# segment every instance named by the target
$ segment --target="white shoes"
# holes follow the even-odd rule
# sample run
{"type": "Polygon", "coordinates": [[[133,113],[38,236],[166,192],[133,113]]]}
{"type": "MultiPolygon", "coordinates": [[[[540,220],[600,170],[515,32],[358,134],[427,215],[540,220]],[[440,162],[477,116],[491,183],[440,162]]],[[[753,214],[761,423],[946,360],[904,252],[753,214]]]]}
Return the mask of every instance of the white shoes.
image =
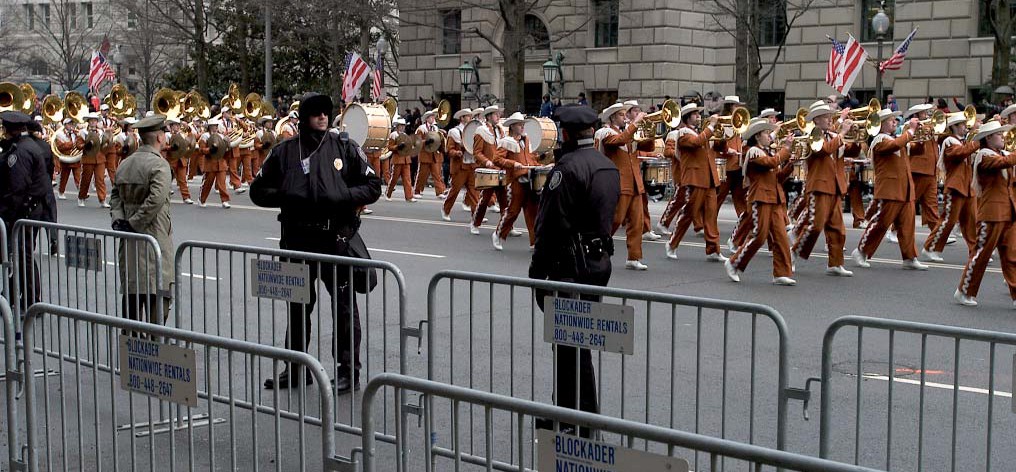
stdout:
{"type": "Polygon", "coordinates": [[[501,240],[498,236],[497,232],[492,232],[492,238],[491,236],[493,246],[496,250],[501,251],[503,250],[503,246],[504,240],[501,240]]]}
{"type": "Polygon", "coordinates": [[[424,196],[420,193],[415,193],[414,196],[416,198],[421,198],[424,196]]]}
{"type": "Polygon", "coordinates": [[[495,213],[501,213],[501,208],[498,206],[494,206],[493,208],[492,206],[492,211],[495,213]]]}
{"type": "Polygon", "coordinates": [[[451,216],[449,213],[445,213],[442,209],[441,214],[441,216],[444,221],[451,221],[451,216]]]}
{"type": "Polygon", "coordinates": [[[231,204],[228,202],[222,202],[222,206],[224,209],[228,209],[231,208],[231,204]]]}
{"type": "Polygon", "coordinates": [[[102,201],[101,203],[101,207],[104,208],[111,208],[111,205],[107,202],[109,201],[102,201]]]}
{"type": "Polygon", "coordinates": [[[630,270],[644,271],[648,269],[648,266],[637,260],[628,260],[625,264],[625,269],[630,270]]]}
{"type": "Polygon", "coordinates": [[[184,200],[184,203],[190,205],[194,203],[194,201],[192,199],[188,198],[184,200]]]}
{"type": "Polygon", "coordinates": [[[853,272],[847,270],[842,266],[836,266],[832,267],[828,267],[826,270],[826,274],[831,276],[850,277],[853,275],[853,272]]]}
{"type": "Polygon", "coordinates": [[[924,260],[934,262],[943,262],[944,260],[938,252],[932,251],[928,251],[922,248],[920,256],[924,260]]]}
{"type": "Polygon", "coordinates": [[[200,202],[199,206],[202,208],[205,208],[206,207],[206,203],[204,202],[200,202]]]}
{"type": "Polygon", "coordinates": [[[852,253],[851,256],[857,266],[864,268],[869,268],[870,264],[868,261],[866,256],[860,252],[860,250],[855,248],[852,253]]]}
{"type": "Polygon", "coordinates": [[[414,203],[419,201],[417,197],[414,197],[409,200],[410,203],[414,203]]]}
{"type": "Polygon", "coordinates": [[[385,200],[389,202],[393,200],[392,199],[391,196],[386,195],[384,198],[385,198],[385,200]]]}
{"type": "Polygon", "coordinates": [[[514,237],[519,237],[523,234],[521,232],[513,228],[509,232],[509,236],[514,237]]]}
{"type": "Polygon", "coordinates": [[[461,206],[461,208],[463,211],[470,212],[472,211],[471,207],[464,203],[462,203],[461,206]]]}
{"type": "Polygon", "coordinates": [[[662,236],[652,231],[648,231],[650,232],[643,233],[642,238],[643,240],[650,241],[657,241],[662,239],[662,236]]]}
{"type": "Polygon", "coordinates": [[[67,199],[65,193],[59,193],[57,198],[60,200],[65,200],[67,199]]]}
{"type": "Polygon", "coordinates": [[[951,236],[947,238],[946,245],[951,245],[956,243],[957,242],[957,238],[951,236]]]}
{"type": "Polygon", "coordinates": [[[796,280],[789,277],[777,277],[773,279],[773,285],[788,286],[792,286],[796,285],[796,280]]]}
{"type": "Polygon", "coordinates": [[[696,236],[702,238],[704,238],[704,230],[696,230],[695,233],[696,236]]]}
{"type": "Polygon", "coordinates": [[[918,270],[925,271],[929,269],[929,267],[921,262],[916,258],[908,260],[904,260],[902,264],[902,268],[906,270],[918,270]]]}
{"type": "Polygon", "coordinates": [[[78,199],[77,202],[77,206],[80,207],[86,207],[85,200],[82,199],[78,199]]]}
{"type": "Polygon", "coordinates": [[[729,260],[724,261],[724,268],[728,277],[734,282],[740,282],[740,278],[739,271],[731,264],[729,260]]]}
{"type": "Polygon", "coordinates": [[[362,210],[362,214],[367,215],[373,214],[373,210],[369,209],[370,208],[365,208],[362,210]]]}
{"type": "Polygon", "coordinates": [[[737,252],[737,248],[734,244],[733,242],[732,235],[729,239],[728,237],[727,244],[728,248],[732,253],[736,253],[737,252]]]}
{"type": "Polygon", "coordinates": [[[728,258],[718,252],[718,253],[709,254],[706,256],[706,260],[710,262],[723,262],[728,260],[728,258]]]}
{"type": "Polygon", "coordinates": [[[858,224],[858,228],[861,229],[866,229],[869,225],[868,221],[864,220],[863,220],[858,224]]]}
{"type": "Polygon", "coordinates": [[[234,190],[236,194],[240,194],[247,193],[245,192],[249,189],[245,186],[242,186],[234,190]]]}
{"type": "Polygon", "coordinates": [[[887,240],[892,243],[897,244],[898,244],[898,236],[896,231],[889,231],[887,236],[887,240]]]}
{"type": "Polygon", "coordinates": [[[677,260],[678,258],[677,253],[677,249],[676,247],[672,248],[670,247],[669,242],[668,242],[665,248],[665,252],[666,256],[668,259],[677,260]]]}
{"type": "Polygon", "coordinates": [[[953,295],[954,300],[959,304],[963,306],[974,307],[978,305],[977,301],[972,297],[963,294],[958,288],[953,295]]]}
{"type": "Polygon", "coordinates": [[[478,226],[476,226],[470,225],[469,230],[470,233],[474,235],[476,235],[480,234],[480,230],[478,226]]]}
{"type": "Polygon", "coordinates": [[[665,227],[660,223],[656,223],[653,228],[657,234],[664,236],[668,236],[672,233],[665,227]]]}

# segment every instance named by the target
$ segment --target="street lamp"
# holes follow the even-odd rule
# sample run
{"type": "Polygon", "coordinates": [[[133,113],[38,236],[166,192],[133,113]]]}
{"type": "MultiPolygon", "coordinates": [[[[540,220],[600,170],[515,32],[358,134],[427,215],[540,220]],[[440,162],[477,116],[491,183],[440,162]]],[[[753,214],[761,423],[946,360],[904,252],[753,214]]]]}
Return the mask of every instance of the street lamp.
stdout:
{"type": "Polygon", "coordinates": [[[564,83],[562,69],[561,65],[563,61],[564,55],[559,51],[555,56],[550,58],[542,65],[546,85],[547,84],[549,93],[552,97],[556,97],[563,93],[564,83]]]}
{"type": "Polygon", "coordinates": [[[459,73],[461,86],[462,85],[464,98],[472,97],[478,99],[479,83],[479,79],[477,66],[480,62],[480,58],[475,56],[471,60],[467,60],[457,69],[459,73]]]}
{"type": "Polygon", "coordinates": [[[118,44],[115,49],[111,57],[111,60],[116,67],[116,72],[118,83],[123,83],[123,77],[122,79],[121,69],[124,62],[124,58],[121,49],[120,45],[118,44]]]}
{"type": "Polygon", "coordinates": [[[890,19],[884,11],[884,1],[882,1],[876,14],[872,17],[871,22],[872,31],[875,33],[877,41],[876,97],[880,100],[884,100],[883,93],[883,72],[881,65],[883,58],[883,43],[890,26],[890,19]]]}
{"type": "MultiPolygon", "coordinates": [[[[383,66],[383,59],[386,55],[387,52],[388,42],[382,34],[376,42],[376,48],[378,56],[376,59],[375,67],[379,66],[383,66]]],[[[384,80],[384,70],[382,69],[379,75],[380,83],[378,88],[381,92],[377,100],[381,100],[383,95],[385,97],[384,80]]]]}

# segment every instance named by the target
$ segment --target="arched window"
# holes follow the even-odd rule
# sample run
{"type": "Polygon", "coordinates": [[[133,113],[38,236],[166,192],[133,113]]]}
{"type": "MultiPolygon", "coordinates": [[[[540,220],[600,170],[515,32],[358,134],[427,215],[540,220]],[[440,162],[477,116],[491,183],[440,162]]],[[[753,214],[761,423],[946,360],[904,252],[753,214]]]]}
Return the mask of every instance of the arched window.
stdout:
{"type": "Polygon", "coordinates": [[[527,49],[545,50],[550,48],[550,37],[547,27],[541,19],[535,15],[527,14],[524,20],[526,33],[527,49]]]}

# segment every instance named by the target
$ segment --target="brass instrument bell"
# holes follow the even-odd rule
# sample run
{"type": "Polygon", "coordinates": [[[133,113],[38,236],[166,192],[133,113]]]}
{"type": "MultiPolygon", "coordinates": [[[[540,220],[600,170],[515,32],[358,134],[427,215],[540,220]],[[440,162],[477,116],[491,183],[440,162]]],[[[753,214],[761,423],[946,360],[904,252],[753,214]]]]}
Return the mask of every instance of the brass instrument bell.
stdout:
{"type": "Polygon", "coordinates": [[[449,100],[442,99],[434,111],[436,116],[436,123],[439,127],[443,128],[447,126],[451,119],[451,106],[449,100]]]}
{"type": "Polygon", "coordinates": [[[383,105],[391,118],[394,119],[397,115],[397,101],[393,97],[389,97],[384,100],[383,105]]]}
{"type": "Polygon", "coordinates": [[[23,104],[20,110],[26,114],[30,114],[34,111],[36,98],[37,98],[35,90],[33,86],[27,83],[23,83],[19,86],[23,94],[23,104]]]}
{"type": "Polygon", "coordinates": [[[921,142],[932,141],[936,139],[938,135],[942,134],[946,131],[947,119],[945,113],[939,110],[935,110],[930,117],[919,122],[919,126],[915,134],[914,141],[921,142]]]}
{"type": "Polygon", "coordinates": [[[88,111],[87,101],[80,93],[72,91],[67,93],[64,99],[64,103],[65,117],[71,118],[74,122],[79,124],[84,122],[84,118],[88,111]]]}
{"type": "Polygon", "coordinates": [[[180,100],[177,92],[167,88],[162,88],[157,91],[152,100],[151,107],[154,113],[162,115],[169,119],[175,120],[179,118],[182,110],[180,100]]]}
{"type": "MultiPolygon", "coordinates": [[[[718,116],[717,123],[723,128],[728,128],[732,129],[735,135],[740,135],[746,132],[751,120],[749,111],[743,107],[738,107],[733,110],[732,115],[718,116]]],[[[718,133],[709,140],[713,141],[720,141],[728,139],[722,133],[718,133]]]]}
{"type": "Polygon", "coordinates": [[[9,82],[0,83],[0,112],[11,111],[21,111],[25,100],[24,94],[21,88],[16,84],[9,82]]]}

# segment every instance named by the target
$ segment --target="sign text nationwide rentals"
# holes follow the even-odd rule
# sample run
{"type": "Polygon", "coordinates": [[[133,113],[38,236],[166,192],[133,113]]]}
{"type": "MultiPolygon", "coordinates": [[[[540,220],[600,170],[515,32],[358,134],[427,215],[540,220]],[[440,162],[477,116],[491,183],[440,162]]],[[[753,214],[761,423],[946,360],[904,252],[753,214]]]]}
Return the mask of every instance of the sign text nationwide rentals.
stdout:
{"type": "Polygon", "coordinates": [[[147,395],[168,401],[192,407],[197,407],[197,370],[194,350],[151,340],[120,334],[119,339],[120,378],[122,389],[147,395]]]}
{"type": "Polygon", "coordinates": [[[254,295],[260,298],[267,298],[305,304],[310,302],[309,271],[309,266],[302,263],[285,262],[267,259],[251,259],[251,287],[254,295]]]}
{"type": "Polygon", "coordinates": [[[684,459],[635,450],[543,429],[537,429],[538,445],[538,470],[560,472],[645,472],[654,471],[677,472],[689,472],[689,465],[684,459]]]}
{"type": "Polygon", "coordinates": [[[544,340],[547,342],[630,355],[634,353],[634,310],[632,306],[602,303],[576,299],[546,296],[544,307],[544,340]]]}

